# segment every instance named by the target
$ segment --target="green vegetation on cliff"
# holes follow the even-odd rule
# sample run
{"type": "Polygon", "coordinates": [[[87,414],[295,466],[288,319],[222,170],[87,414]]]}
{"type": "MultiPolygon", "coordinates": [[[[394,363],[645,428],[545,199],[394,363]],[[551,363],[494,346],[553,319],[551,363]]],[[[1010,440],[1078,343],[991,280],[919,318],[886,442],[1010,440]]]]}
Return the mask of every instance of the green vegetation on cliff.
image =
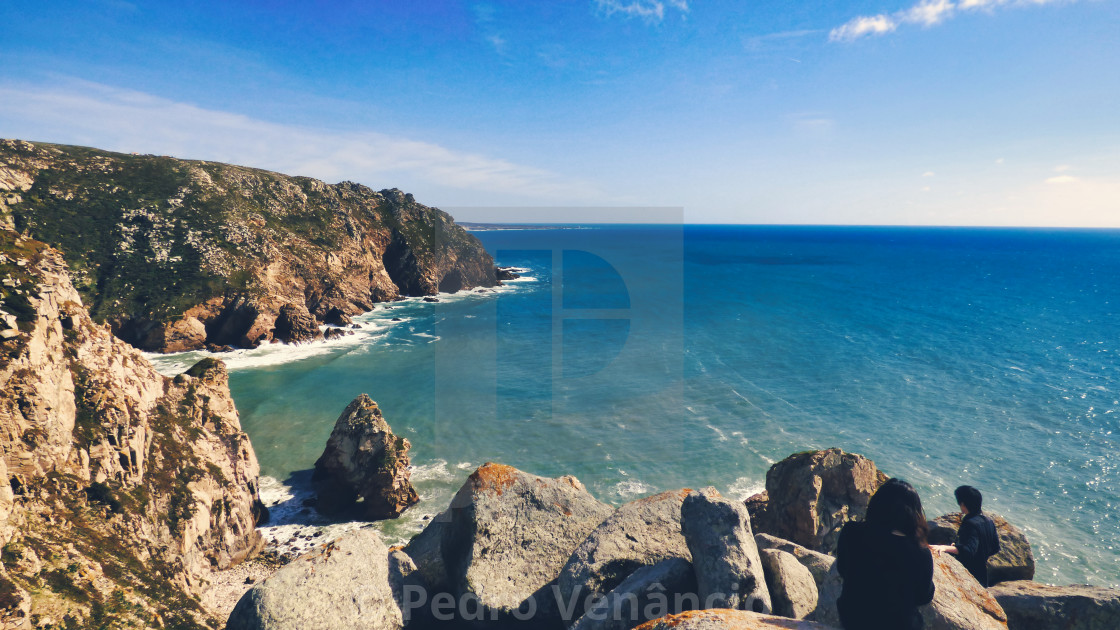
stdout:
{"type": "MultiPolygon", "coordinates": [[[[332,307],[353,315],[399,295],[423,295],[496,284],[492,260],[478,241],[442,211],[416,203],[412,196],[393,189],[378,192],[351,182],[329,185],[317,180],[225,164],[147,155],[128,155],[79,147],[0,140],[0,222],[64,251],[75,285],[96,322],[109,322],[119,336],[140,347],[159,350],[184,349],[159,329],[179,320],[190,311],[207,329],[207,341],[218,343],[256,343],[241,339],[259,313],[274,315],[282,304],[298,304],[320,319],[332,307]],[[233,303],[254,307],[247,316],[242,312],[233,331],[224,319],[233,303]]],[[[200,339],[188,339],[186,346],[201,346],[200,339]]]]}

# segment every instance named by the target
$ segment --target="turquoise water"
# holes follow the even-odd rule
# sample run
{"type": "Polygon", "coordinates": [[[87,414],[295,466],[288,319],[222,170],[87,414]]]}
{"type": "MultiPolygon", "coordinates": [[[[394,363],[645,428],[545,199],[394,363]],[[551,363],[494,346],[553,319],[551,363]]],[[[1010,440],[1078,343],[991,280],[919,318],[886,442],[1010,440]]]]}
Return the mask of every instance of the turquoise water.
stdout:
{"type": "MultiPolygon", "coordinates": [[[[395,431],[409,438],[421,502],[399,521],[381,525],[389,538],[402,539],[423,526],[423,518],[444,508],[465,477],[484,461],[500,461],[540,475],[575,474],[598,498],[615,504],[672,487],[713,485],[727,494],[744,497],[761,489],[768,466],[795,451],[836,446],[871,457],[885,472],[916,484],[931,517],[953,510],[952,489],[965,482],[983,489],[987,507],[1025,529],[1035,548],[1039,581],[1120,586],[1120,520],[1113,515],[1120,485],[1118,470],[1120,233],[1114,231],[765,227],[611,227],[476,232],[500,264],[524,267],[526,277],[492,293],[461,293],[434,304],[411,300],[365,314],[359,335],[328,344],[272,348],[231,356],[231,388],[266,475],[300,489],[300,472],[311,468],[343,407],[362,391],[377,400],[395,431]]],[[[189,363],[192,355],[160,359],[165,370],[189,363]]]]}

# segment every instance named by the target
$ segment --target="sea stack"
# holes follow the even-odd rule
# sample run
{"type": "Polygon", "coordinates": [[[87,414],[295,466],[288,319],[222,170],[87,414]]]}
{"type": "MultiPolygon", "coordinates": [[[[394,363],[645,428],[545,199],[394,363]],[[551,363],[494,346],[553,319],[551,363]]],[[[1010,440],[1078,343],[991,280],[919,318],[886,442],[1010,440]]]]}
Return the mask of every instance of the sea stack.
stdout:
{"type": "Polygon", "coordinates": [[[364,393],[353,400],[338,419],[323,453],[316,463],[312,480],[318,496],[317,509],[324,514],[335,516],[350,514],[366,520],[380,520],[398,517],[404,510],[418,501],[418,496],[410,481],[409,440],[395,436],[376,403],[364,393]]]}

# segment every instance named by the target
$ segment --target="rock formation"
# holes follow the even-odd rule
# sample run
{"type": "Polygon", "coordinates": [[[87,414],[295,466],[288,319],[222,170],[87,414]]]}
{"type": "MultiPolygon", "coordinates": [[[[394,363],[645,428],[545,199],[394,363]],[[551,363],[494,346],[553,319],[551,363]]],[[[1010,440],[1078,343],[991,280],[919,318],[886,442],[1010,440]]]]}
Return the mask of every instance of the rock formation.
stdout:
{"type": "Polygon", "coordinates": [[[702,608],[730,608],[769,614],[772,609],[760,558],[751,529],[749,516],[744,506],[737,502],[724,499],[712,488],[690,493],[681,504],[681,529],[692,556],[702,608]]]}
{"type": "Polygon", "coordinates": [[[381,630],[400,630],[403,626],[403,613],[396,600],[390,582],[389,552],[375,530],[361,529],[336,540],[298,558],[246,592],[237,604],[226,625],[226,630],[339,630],[355,628],[367,628],[381,630]]]}
{"type": "Polygon", "coordinates": [[[752,510],[752,524],[757,532],[771,534],[814,550],[829,553],[834,551],[839,532],[845,522],[864,517],[871,496],[887,478],[870,459],[835,448],[795,454],[773,465],[766,474],[766,497],[756,495],[747,501],[748,509],[752,510]]]}
{"type": "Polygon", "coordinates": [[[1005,610],[1009,630],[1027,630],[1057,628],[1064,630],[1090,630],[1120,628],[1120,591],[1084,585],[1053,586],[1027,581],[1013,581],[997,585],[988,590],[1005,610]]]}
{"type": "Polygon", "coordinates": [[[324,452],[316,462],[312,480],[318,496],[316,508],[325,514],[336,515],[351,513],[363,520],[379,520],[397,517],[406,509],[420,500],[409,480],[410,475],[409,440],[394,435],[376,403],[365,394],[361,394],[350,403],[338,419],[328,440],[324,452]]]}
{"type": "MultiPolygon", "coordinates": [[[[989,559],[988,564],[989,581],[993,584],[1008,581],[1033,579],[1035,571],[1035,564],[1031,547],[1024,533],[1001,516],[985,512],[995,523],[1001,549],[999,553],[989,559]]],[[[938,517],[929,523],[930,527],[929,538],[931,544],[955,544],[962,516],[959,512],[938,517]]]]}
{"type": "Polygon", "coordinates": [[[370,310],[375,303],[406,295],[419,296],[497,284],[494,262],[478,241],[443,212],[417,203],[412,196],[395,189],[377,191],[349,182],[330,185],[318,180],[217,163],[115,153],[85,148],[0,139],[0,225],[10,225],[64,251],[76,286],[96,322],[109,323],[117,336],[142,349],[165,352],[202,348],[206,343],[247,347],[291,336],[275,327],[284,305],[298,309],[296,341],[312,330],[301,321],[305,310],[317,326],[334,311],[345,317],[370,310]]]}
{"type": "Polygon", "coordinates": [[[479,617],[503,624],[514,619],[531,620],[539,627],[560,623],[553,587],[560,570],[575,548],[613,510],[592,497],[578,480],[569,476],[552,479],[537,477],[504,465],[487,463],[473,473],[455,496],[443,519],[437,519],[420,535],[427,538],[422,545],[411,544],[406,548],[425,576],[433,574],[432,584],[444,582],[455,598],[468,597],[476,603],[479,617]],[[441,568],[436,572],[426,565],[434,561],[441,568]]]}
{"type": "Polygon", "coordinates": [[[221,361],[205,360],[172,380],[157,373],[142,354],[90,320],[58,251],[0,228],[0,276],[6,280],[0,306],[16,320],[0,343],[0,536],[8,576],[0,578],[0,592],[28,593],[35,614],[78,625],[107,616],[138,625],[177,624],[194,628],[206,616],[191,596],[211,570],[229,567],[256,553],[262,541],[254,528],[263,510],[258,498],[258,465],[229,393],[227,372],[221,361]]]}
{"type": "Polygon", "coordinates": [[[594,600],[613,589],[637,569],[671,558],[679,558],[691,562],[691,555],[681,530],[681,503],[691,490],[683,489],[662,493],[630,502],[622,506],[599,525],[574,551],[560,573],[559,586],[561,595],[567,602],[576,599],[583,600],[590,597],[594,600]]]}

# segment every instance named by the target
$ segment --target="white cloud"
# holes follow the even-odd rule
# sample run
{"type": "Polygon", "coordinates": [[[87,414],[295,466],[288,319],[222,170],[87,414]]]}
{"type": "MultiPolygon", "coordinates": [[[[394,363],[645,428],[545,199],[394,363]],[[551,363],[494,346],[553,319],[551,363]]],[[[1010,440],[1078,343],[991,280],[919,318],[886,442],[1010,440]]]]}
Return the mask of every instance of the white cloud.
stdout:
{"type": "Polygon", "coordinates": [[[923,1],[900,14],[900,21],[908,23],[916,23],[928,27],[939,24],[952,15],[956,7],[951,0],[923,0],[923,1]]]}
{"type": "Polygon", "coordinates": [[[863,16],[857,17],[842,25],[833,29],[830,33],[830,41],[850,42],[866,36],[877,36],[892,32],[901,24],[916,24],[926,27],[931,27],[942,23],[961,11],[976,11],[981,10],[992,12],[996,7],[1011,6],[1032,6],[1073,2],[1077,0],[922,0],[917,4],[889,15],[863,16]]]}
{"type": "Polygon", "coordinates": [[[1068,175],[1061,175],[1059,176],[1051,177],[1045,180],[1045,183],[1055,185],[1060,185],[1076,183],[1080,181],[1080,179],[1076,177],[1068,175]]]}
{"type": "Polygon", "coordinates": [[[922,174],[922,177],[934,177],[935,173],[932,171],[927,171],[922,174]]]}
{"type": "Polygon", "coordinates": [[[1054,171],[1060,173],[1070,171],[1073,167],[1067,164],[1063,164],[1055,167],[1054,171]]]}
{"type": "Polygon", "coordinates": [[[899,25],[891,18],[883,14],[870,17],[857,17],[845,24],[830,31],[829,41],[852,41],[868,35],[882,35],[894,31],[899,25]]]}
{"type": "Polygon", "coordinates": [[[436,144],[370,131],[333,131],[269,122],[238,114],[207,109],[142,93],[74,80],[61,88],[0,83],[0,137],[88,145],[115,151],[149,153],[235,163],[332,181],[352,179],[374,187],[413,187],[481,192],[501,198],[508,196],[540,200],[588,200],[602,198],[596,187],[547,171],[476,153],[456,150],[436,144]]]}
{"type": "Polygon", "coordinates": [[[596,4],[608,17],[615,14],[620,14],[630,17],[638,17],[653,22],[658,22],[664,19],[667,6],[677,10],[684,14],[689,13],[689,6],[686,0],[632,0],[628,2],[621,0],[595,0],[596,4]]]}

